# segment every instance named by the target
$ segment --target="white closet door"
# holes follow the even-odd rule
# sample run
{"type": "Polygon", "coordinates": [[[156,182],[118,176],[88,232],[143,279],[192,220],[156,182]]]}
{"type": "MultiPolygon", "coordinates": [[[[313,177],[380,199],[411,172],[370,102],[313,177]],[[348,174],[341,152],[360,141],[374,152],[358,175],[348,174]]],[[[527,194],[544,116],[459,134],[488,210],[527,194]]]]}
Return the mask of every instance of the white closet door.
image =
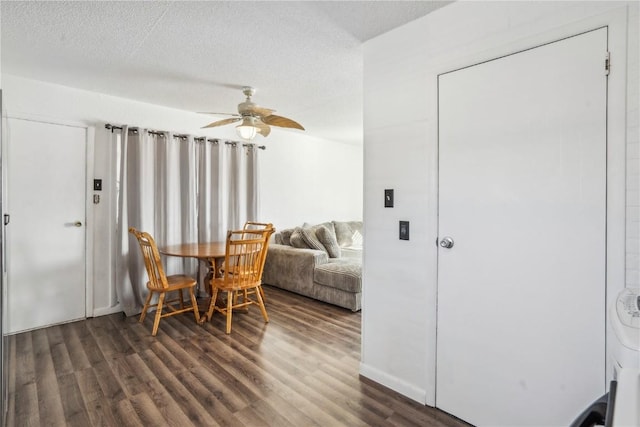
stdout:
{"type": "Polygon", "coordinates": [[[450,236],[455,244],[450,248],[439,247],[438,273],[437,406],[477,426],[567,426],[588,404],[605,392],[606,105],[607,85],[604,65],[607,48],[606,27],[542,46],[439,76],[439,239],[450,236]]]}
{"type": "Polygon", "coordinates": [[[85,257],[86,155],[86,129],[82,128],[15,119],[8,119],[8,212],[11,216],[11,221],[7,229],[8,299],[10,332],[22,331],[83,318],[86,312],[85,257]]]}

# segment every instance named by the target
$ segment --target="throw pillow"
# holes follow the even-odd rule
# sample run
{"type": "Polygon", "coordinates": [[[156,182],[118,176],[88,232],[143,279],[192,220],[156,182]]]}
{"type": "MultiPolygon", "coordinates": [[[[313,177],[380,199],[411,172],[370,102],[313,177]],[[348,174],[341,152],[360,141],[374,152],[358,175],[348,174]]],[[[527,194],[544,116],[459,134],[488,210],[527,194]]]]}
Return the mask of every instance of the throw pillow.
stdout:
{"type": "Polygon", "coordinates": [[[291,245],[292,246],[296,248],[303,248],[308,249],[309,247],[305,242],[302,236],[302,229],[298,226],[292,233],[290,237],[290,241],[291,245]]]}
{"type": "Polygon", "coordinates": [[[307,246],[312,249],[321,250],[327,252],[324,246],[319,240],[316,235],[316,230],[312,227],[302,227],[301,230],[302,237],[307,246]]]}
{"type": "Polygon", "coordinates": [[[322,223],[313,225],[307,222],[303,223],[302,228],[310,227],[314,229],[316,232],[318,228],[323,226],[327,228],[333,233],[335,234],[336,231],[333,222],[330,221],[322,223]]]}
{"type": "Polygon", "coordinates": [[[278,234],[280,234],[281,244],[285,245],[292,246],[290,239],[294,229],[284,229],[278,234]]]}
{"type": "Polygon", "coordinates": [[[335,233],[332,233],[327,227],[321,226],[316,231],[316,235],[319,240],[325,248],[330,258],[340,258],[341,254],[341,249],[338,244],[337,239],[335,233]]]}

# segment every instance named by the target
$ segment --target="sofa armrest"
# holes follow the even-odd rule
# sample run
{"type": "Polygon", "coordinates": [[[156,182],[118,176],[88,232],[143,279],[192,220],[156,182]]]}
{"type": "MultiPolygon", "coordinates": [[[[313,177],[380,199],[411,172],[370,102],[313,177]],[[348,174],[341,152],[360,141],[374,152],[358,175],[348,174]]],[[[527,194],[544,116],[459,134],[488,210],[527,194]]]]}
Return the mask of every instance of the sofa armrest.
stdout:
{"type": "Polygon", "coordinates": [[[326,252],[318,250],[294,248],[286,245],[270,244],[268,250],[262,278],[263,283],[271,285],[285,289],[303,293],[310,292],[313,286],[313,281],[314,269],[316,265],[328,263],[328,256],[326,252]]]}

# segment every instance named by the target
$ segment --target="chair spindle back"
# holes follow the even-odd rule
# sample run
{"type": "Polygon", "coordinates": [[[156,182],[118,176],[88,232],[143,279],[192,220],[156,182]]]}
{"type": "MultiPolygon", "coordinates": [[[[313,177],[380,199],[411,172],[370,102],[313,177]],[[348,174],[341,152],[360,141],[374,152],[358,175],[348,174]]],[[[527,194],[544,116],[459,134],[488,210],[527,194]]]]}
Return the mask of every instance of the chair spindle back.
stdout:
{"type": "Polygon", "coordinates": [[[159,252],[156,243],[150,234],[146,232],[141,232],[132,227],[129,230],[137,239],[139,243],[148,275],[150,287],[158,290],[167,288],[168,286],[166,275],[163,268],[159,252]]]}

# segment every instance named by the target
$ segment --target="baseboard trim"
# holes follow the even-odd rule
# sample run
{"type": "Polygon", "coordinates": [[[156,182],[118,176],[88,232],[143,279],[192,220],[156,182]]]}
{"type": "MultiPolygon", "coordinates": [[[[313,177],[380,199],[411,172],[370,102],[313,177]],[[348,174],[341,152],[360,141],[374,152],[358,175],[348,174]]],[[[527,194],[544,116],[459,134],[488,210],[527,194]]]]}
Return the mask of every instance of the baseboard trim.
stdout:
{"type": "Polygon", "coordinates": [[[397,392],[421,404],[426,405],[427,399],[427,391],[422,389],[397,378],[370,366],[360,363],[360,375],[365,377],[397,392]]]}
{"type": "Polygon", "coordinates": [[[106,315],[115,314],[113,313],[123,312],[122,308],[120,304],[117,305],[113,307],[107,307],[95,308],[93,311],[93,317],[98,317],[106,315]]]}

